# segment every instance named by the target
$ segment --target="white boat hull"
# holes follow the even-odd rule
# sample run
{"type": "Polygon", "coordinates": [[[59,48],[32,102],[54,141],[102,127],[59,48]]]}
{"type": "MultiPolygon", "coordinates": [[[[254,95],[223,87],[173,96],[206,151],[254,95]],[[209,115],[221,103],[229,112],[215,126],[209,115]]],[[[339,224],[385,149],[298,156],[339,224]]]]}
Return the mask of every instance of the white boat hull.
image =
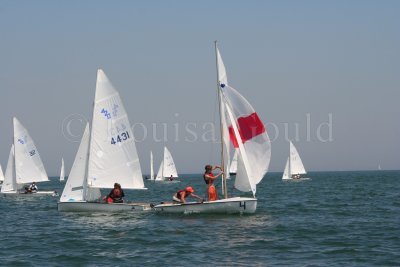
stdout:
{"type": "Polygon", "coordinates": [[[156,212],[165,213],[171,213],[190,214],[194,213],[209,214],[250,214],[255,213],[257,205],[257,199],[255,198],[234,197],[234,198],[223,199],[214,201],[200,203],[192,202],[188,203],[166,204],[160,204],[155,206],[154,208],[156,212]]]}
{"type": "Polygon", "coordinates": [[[284,178],[281,180],[286,181],[302,181],[311,180],[311,178],[303,177],[305,178],[284,178]]]}
{"type": "Polygon", "coordinates": [[[58,196],[58,193],[55,191],[39,191],[35,193],[28,193],[12,191],[10,192],[2,192],[1,194],[4,196],[16,196],[21,197],[19,196],[26,197],[31,197],[48,196],[58,196]]]}
{"type": "Polygon", "coordinates": [[[135,212],[148,211],[152,210],[150,204],[144,203],[114,203],[108,204],[110,203],[90,202],[58,202],[58,211],[63,212],[124,212],[122,211],[135,212]]]}

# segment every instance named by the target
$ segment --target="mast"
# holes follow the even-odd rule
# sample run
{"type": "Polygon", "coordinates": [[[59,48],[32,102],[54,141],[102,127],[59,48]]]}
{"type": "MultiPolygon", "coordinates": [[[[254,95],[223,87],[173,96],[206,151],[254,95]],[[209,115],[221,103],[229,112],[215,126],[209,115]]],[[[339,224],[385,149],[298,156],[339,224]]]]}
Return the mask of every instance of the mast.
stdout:
{"type": "Polygon", "coordinates": [[[223,139],[223,134],[222,115],[221,98],[221,94],[219,76],[218,60],[217,41],[214,41],[215,47],[216,62],[217,76],[217,89],[219,106],[219,110],[220,128],[221,151],[221,168],[224,173],[223,172],[222,179],[224,198],[228,198],[227,188],[226,175],[224,168],[225,167],[224,162],[224,158],[223,139]]]}

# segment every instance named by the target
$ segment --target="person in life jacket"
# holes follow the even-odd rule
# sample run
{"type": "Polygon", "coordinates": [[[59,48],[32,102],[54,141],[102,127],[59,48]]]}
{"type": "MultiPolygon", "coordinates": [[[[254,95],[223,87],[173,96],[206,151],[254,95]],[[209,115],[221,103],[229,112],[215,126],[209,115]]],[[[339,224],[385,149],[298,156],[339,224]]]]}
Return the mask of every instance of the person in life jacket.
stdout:
{"type": "Polygon", "coordinates": [[[223,174],[223,172],[220,166],[205,165],[205,173],[203,174],[203,178],[205,182],[207,185],[207,191],[208,201],[213,201],[218,200],[218,194],[213,181],[223,174]],[[219,174],[215,176],[212,172],[214,170],[218,168],[222,171],[219,174]]]}
{"type": "Polygon", "coordinates": [[[35,182],[32,182],[31,186],[30,184],[29,187],[25,187],[25,193],[36,193],[38,190],[38,188],[35,182]]]}
{"type": "Polygon", "coordinates": [[[186,198],[189,196],[199,199],[202,202],[205,200],[194,194],[194,190],[193,188],[189,186],[188,188],[187,186],[185,190],[180,190],[176,192],[173,196],[173,201],[176,202],[182,203],[186,203],[186,198]]]}
{"type": "Polygon", "coordinates": [[[123,191],[120,184],[115,182],[114,187],[111,191],[107,196],[106,199],[107,203],[123,203],[124,192],[123,191]]]}

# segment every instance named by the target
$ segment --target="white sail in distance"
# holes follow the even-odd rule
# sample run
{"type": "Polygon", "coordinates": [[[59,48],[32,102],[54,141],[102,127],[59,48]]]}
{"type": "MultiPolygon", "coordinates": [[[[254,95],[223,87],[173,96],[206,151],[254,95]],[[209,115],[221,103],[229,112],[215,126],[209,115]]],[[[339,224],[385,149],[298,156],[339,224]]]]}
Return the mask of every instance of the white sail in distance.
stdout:
{"type": "Polygon", "coordinates": [[[48,177],[38,151],[33,140],[24,126],[14,117],[13,121],[14,129],[14,154],[15,158],[16,180],[18,184],[49,181],[48,177]]]}

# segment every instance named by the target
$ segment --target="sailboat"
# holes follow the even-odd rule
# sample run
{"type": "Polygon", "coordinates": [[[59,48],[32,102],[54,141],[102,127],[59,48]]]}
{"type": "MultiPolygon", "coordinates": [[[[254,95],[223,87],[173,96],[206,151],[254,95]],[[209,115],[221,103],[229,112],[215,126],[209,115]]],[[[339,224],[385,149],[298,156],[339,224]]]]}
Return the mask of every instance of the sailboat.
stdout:
{"type": "Polygon", "coordinates": [[[184,203],[168,203],[156,205],[155,210],[159,212],[170,213],[241,213],[254,213],[257,207],[256,186],[262,179],[267,172],[271,155],[271,150],[270,141],[264,126],[256,112],[247,100],[237,91],[232,87],[228,85],[226,71],[216,43],[215,41],[215,46],[217,69],[217,87],[219,99],[219,108],[221,136],[221,165],[223,169],[228,170],[229,160],[230,143],[232,143],[234,148],[238,151],[238,158],[237,171],[234,184],[235,188],[243,192],[251,192],[252,196],[246,197],[229,197],[227,192],[226,179],[227,175],[223,175],[223,182],[224,198],[216,201],[205,201],[201,203],[194,202],[184,203]]]}
{"type": "Polygon", "coordinates": [[[238,154],[237,150],[235,150],[234,155],[230,164],[229,173],[231,175],[236,175],[237,170],[237,166],[238,154]]]}
{"type": "Polygon", "coordinates": [[[153,180],[151,181],[155,180],[154,171],[153,156],[153,154],[151,150],[150,153],[150,180],[153,180]]]}
{"type": "Polygon", "coordinates": [[[378,170],[382,170],[381,166],[382,165],[378,164],[378,170]]]}
{"type": "Polygon", "coordinates": [[[289,156],[286,163],[284,172],[282,178],[282,180],[310,180],[310,178],[302,177],[300,176],[307,173],[302,162],[302,161],[296,148],[290,140],[289,155],[289,156]]]}
{"type": "Polygon", "coordinates": [[[110,189],[114,188],[114,183],[120,183],[123,189],[145,189],[142,174],[134,140],[128,117],[119,94],[113,86],[103,71],[100,68],[97,72],[96,90],[93,111],[92,124],[92,128],[87,124],[70,173],[59,202],[58,203],[58,211],[65,211],[79,212],[86,211],[93,212],[100,211],[105,212],[128,211],[142,211],[147,208],[150,209],[150,205],[143,203],[105,203],[101,198],[101,188],[110,189]]]}
{"type": "Polygon", "coordinates": [[[1,165],[0,166],[0,186],[4,181],[4,176],[3,171],[1,165]]]}
{"type": "Polygon", "coordinates": [[[60,175],[60,182],[63,182],[65,179],[64,163],[63,157],[62,160],[60,175]]]}
{"type": "Polygon", "coordinates": [[[14,116],[13,121],[13,128],[14,132],[13,143],[10,150],[5,177],[1,190],[1,193],[7,195],[18,195],[31,196],[50,195],[55,196],[58,194],[54,191],[40,191],[29,193],[25,193],[24,185],[35,182],[36,183],[49,181],[48,177],[38,151],[33,140],[24,126],[14,116]]]}
{"type": "Polygon", "coordinates": [[[167,148],[168,147],[164,147],[164,150],[163,159],[161,162],[155,181],[166,181],[173,182],[171,181],[177,182],[179,182],[174,179],[179,177],[178,176],[178,175],[174,161],[170,152],[167,148]]]}

